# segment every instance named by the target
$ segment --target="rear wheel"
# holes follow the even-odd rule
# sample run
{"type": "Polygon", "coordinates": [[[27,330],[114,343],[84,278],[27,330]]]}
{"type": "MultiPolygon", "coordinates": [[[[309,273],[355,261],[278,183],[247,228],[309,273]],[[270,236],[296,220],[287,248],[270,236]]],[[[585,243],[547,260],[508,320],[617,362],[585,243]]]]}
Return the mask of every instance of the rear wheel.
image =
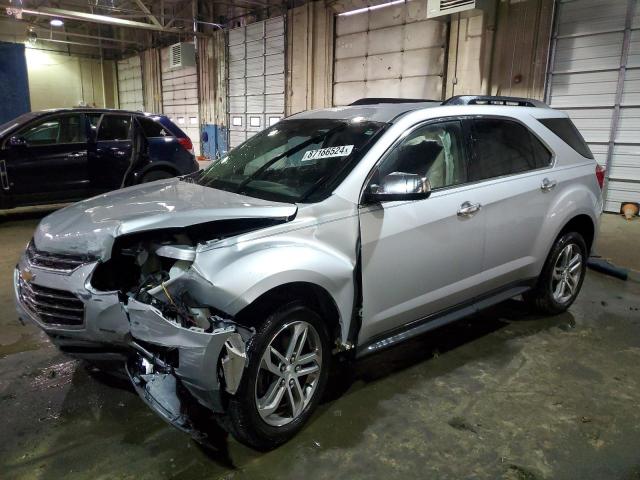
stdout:
{"type": "Polygon", "coordinates": [[[249,363],[238,391],[229,401],[227,416],[223,423],[226,429],[241,442],[253,448],[264,450],[275,448],[293,437],[304,425],[318,404],[326,383],[330,358],[330,345],[325,324],[317,313],[296,302],[280,308],[267,319],[247,344],[249,363]]]}
{"type": "Polygon", "coordinates": [[[164,170],[154,170],[145,174],[141,179],[140,183],[147,183],[159,180],[169,179],[175,176],[169,172],[164,170]]]}
{"type": "Polygon", "coordinates": [[[581,288],[586,271],[587,249],[583,236],[576,232],[568,232],[559,237],[553,247],[547,259],[535,288],[531,291],[524,295],[526,301],[532,305],[538,311],[545,314],[556,314],[561,313],[568,309],[575,300],[581,288]]]}

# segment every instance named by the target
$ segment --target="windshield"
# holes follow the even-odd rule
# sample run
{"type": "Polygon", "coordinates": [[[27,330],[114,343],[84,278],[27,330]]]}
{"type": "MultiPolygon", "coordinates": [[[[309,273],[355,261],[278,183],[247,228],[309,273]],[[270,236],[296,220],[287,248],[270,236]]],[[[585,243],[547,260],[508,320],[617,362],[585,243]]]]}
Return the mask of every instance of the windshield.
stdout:
{"type": "Polygon", "coordinates": [[[307,119],[285,120],[257,134],[208,167],[195,181],[201,185],[272,200],[291,202],[316,201],[327,196],[337,184],[337,179],[341,181],[372,144],[371,140],[382,130],[385,124],[375,122],[361,121],[351,120],[307,119]]]}

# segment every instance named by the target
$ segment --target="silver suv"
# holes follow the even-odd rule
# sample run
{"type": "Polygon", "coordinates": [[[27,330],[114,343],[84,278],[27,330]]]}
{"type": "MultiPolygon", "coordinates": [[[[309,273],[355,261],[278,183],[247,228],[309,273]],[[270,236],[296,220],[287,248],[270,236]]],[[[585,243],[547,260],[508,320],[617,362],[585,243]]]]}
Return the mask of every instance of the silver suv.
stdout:
{"type": "Polygon", "coordinates": [[[579,293],[602,206],[603,172],[569,118],[535,100],[476,96],[437,102],[364,99],[350,106],[296,114],[259,133],[202,172],[129,188],[74,204],[43,219],[15,271],[15,292],[19,314],[40,326],[63,352],[91,360],[124,359],[129,376],[142,399],[168,422],[204,441],[206,433],[200,418],[204,409],[243,443],[259,449],[273,448],[291,438],[307,421],[321,398],[332,358],[342,352],[359,358],[520,294],[541,313],[556,314],[567,309],[579,293]]]}

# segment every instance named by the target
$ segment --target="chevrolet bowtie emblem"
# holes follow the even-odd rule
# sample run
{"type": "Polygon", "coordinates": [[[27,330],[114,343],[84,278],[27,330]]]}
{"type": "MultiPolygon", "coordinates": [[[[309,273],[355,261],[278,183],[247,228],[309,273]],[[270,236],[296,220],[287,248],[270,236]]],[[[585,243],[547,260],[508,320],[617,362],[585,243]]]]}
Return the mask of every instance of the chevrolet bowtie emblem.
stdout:
{"type": "Polygon", "coordinates": [[[20,277],[26,282],[30,282],[34,279],[35,275],[29,270],[28,269],[24,269],[20,271],[20,277]]]}

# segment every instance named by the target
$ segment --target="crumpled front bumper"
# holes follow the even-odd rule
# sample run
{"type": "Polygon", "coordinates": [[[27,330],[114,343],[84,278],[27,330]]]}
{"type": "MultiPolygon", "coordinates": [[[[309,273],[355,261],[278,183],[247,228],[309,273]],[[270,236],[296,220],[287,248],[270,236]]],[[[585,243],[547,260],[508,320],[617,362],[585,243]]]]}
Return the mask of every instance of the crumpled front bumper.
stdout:
{"type": "MultiPolygon", "coordinates": [[[[53,343],[66,353],[91,360],[111,360],[125,358],[123,353],[128,346],[129,323],[117,292],[97,292],[90,287],[90,279],[98,262],[87,263],[70,272],[62,272],[31,265],[23,254],[14,272],[14,296],[17,314],[21,319],[31,321],[48,334],[53,343]],[[60,325],[41,315],[25,299],[23,289],[30,287],[50,289],[74,296],[82,307],[78,324],[72,325],[60,325]]],[[[46,297],[47,293],[39,297],[48,308],[55,308],[56,297],[46,297]]]]}
{"type": "Polygon", "coordinates": [[[165,318],[159,310],[152,306],[130,298],[126,307],[129,318],[133,346],[144,359],[154,367],[152,372],[132,376],[134,385],[145,402],[163,417],[179,428],[181,423],[175,409],[176,399],[166,393],[172,389],[177,397],[178,386],[183,386],[202,405],[216,412],[224,411],[221,392],[222,388],[232,394],[237,390],[246,366],[245,340],[251,333],[230,322],[224,328],[218,328],[211,332],[205,332],[200,329],[185,328],[174,322],[165,318]],[[163,361],[153,351],[155,347],[177,351],[177,360],[172,364],[163,361]],[[176,381],[167,377],[167,374],[175,377],[176,381]]]}

